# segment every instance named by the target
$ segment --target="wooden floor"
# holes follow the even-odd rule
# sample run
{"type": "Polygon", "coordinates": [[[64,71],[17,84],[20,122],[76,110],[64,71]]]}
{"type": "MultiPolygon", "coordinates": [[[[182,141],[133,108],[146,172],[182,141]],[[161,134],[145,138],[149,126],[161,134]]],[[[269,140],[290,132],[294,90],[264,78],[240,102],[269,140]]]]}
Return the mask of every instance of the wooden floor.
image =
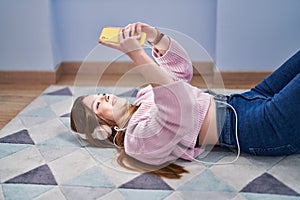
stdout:
{"type": "MultiPolygon", "coordinates": [[[[0,129],[1,129],[22,110],[34,99],[40,95],[49,85],[39,84],[29,84],[23,83],[25,84],[0,84],[0,129]]],[[[263,79],[260,75],[251,82],[244,82],[242,77],[237,79],[228,77],[224,73],[224,80],[225,88],[230,89],[235,89],[240,88],[247,89],[253,87],[257,83],[263,79]]],[[[56,85],[74,85],[75,75],[63,75],[56,85]]],[[[101,85],[104,86],[114,85],[117,80],[118,80],[119,76],[113,75],[103,77],[101,85]]],[[[198,77],[193,77],[192,84],[199,87],[204,87],[205,84],[202,78],[198,77]]],[[[128,83],[131,81],[130,78],[128,83]]]]}

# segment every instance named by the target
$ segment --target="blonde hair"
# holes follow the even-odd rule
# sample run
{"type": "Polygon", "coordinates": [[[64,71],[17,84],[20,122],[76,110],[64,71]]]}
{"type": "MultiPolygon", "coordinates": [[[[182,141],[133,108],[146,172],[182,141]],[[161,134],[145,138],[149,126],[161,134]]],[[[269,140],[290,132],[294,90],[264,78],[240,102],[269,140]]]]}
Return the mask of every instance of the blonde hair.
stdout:
{"type": "MultiPolygon", "coordinates": [[[[117,131],[113,128],[116,126],[116,123],[110,120],[105,119],[97,115],[83,103],[83,98],[86,96],[81,96],[76,99],[73,105],[71,110],[70,121],[70,125],[72,130],[81,134],[85,134],[88,142],[95,147],[108,148],[114,147],[115,145],[122,148],[118,148],[118,154],[117,161],[119,165],[127,169],[142,172],[150,172],[159,176],[172,179],[179,179],[183,173],[190,173],[179,165],[173,163],[167,164],[167,166],[161,168],[141,162],[133,158],[126,154],[124,147],[124,143],[125,131],[117,131]],[[103,140],[99,140],[92,137],[92,134],[99,125],[108,125],[111,129],[112,133],[107,139],[103,140]]],[[[130,105],[128,110],[123,117],[121,127],[125,125],[130,118],[138,108],[140,106],[130,105]]]]}

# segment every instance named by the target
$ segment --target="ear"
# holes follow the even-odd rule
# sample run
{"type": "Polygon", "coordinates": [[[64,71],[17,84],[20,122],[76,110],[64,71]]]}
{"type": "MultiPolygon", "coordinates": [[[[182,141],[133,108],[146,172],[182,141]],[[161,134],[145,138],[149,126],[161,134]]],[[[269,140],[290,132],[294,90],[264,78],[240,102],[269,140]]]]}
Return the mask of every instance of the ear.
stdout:
{"type": "Polygon", "coordinates": [[[96,128],[94,130],[93,135],[92,133],[93,138],[100,140],[104,140],[108,138],[112,133],[112,131],[110,127],[106,125],[101,125],[96,128]]]}

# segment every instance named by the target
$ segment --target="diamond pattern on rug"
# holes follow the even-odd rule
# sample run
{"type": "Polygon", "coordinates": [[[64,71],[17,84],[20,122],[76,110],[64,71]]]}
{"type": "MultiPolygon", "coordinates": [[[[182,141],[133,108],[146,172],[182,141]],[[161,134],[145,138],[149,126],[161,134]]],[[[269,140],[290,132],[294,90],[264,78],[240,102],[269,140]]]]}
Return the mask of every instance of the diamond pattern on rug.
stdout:
{"type": "Polygon", "coordinates": [[[98,167],[94,167],[88,170],[71,180],[70,180],[62,185],[67,186],[73,186],[92,187],[113,188],[116,188],[116,186],[110,182],[108,178],[102,170],[98,167]]]}
{"type": "MultiPolygon", "coordinates": [[[[30,116],[21,116],[19,117],[25,127],[31,127],[35,125],[37,125],[46,121],[49,120],[49,116],[44,117],[30,116]]],[[[54,117],[56,116],[51,115],[54,117]]]]}
{"type": "Polygon", "coordinates": [[[41,145],[37,147],[39,151],[47,163],[51,163],[50,162],[63,157],[79,149],[77,148],[79,147],[72,147],[54,146],[47,146],[41,145]]]}
{"type": "Polygon", "coordinates": [[[78,149],[71,153],[52,161],[48,163],[48,165],[53,173],[57,182],[60,185],[71,180],[85,172],[87,170],[97,165],[97,163],[89,154],[86,150],[82,148],[78,148],[78,149]]]}
{"type": "Polygon", "coordinates": [[[64,117],[70,117],[70,113],[66,113],[66,114],[59,116],[63,118],[64,117]]]}
{"type": "Polygon", "coordinates": [[[220,192],[210,191],[177,191],[163,200],[195,200],[193,199],[198,200],[233,200],[231,199],[238,200],[247,200],[243,198],[238,198],[235,193],[220,192]]]}
{"type": "Polygon", "coordinates": [[[63,88],[52,92],[44,93],[44,95],[51,95],[64,96],[62,95],[68,96],[72,96],[72,93],[68,87],[65,87],[63,88]]]}
{"type": "Polygon", "coordinates": [[[69,131],[69,128],[63,123],[64,122],[57,117],[55,118],[53,118],[38,124],[31,127],[28,127],[28,131],[31,137],[36,144],[38,144],[57,136],[61,134],[65,133],[69,131]]]}
{"type": "Polygon", "coordinates": [[[20,175],[5,182],[6,183],[29,184],[33,184],[48,185],[57,185],[57,183],[50,169],[47,165],[43,165],[41,166],[36,168],[30,171],[20,175]]]}
{"type": "Polygon", "coordinates": [[[14,153],[6,157],[0,159],[0,180],[2,183],[12,178],[24,173],[44,164],[44,160],[37,149],[34,145],[28,145],[28,147],[14,153]]]}
{"type": "Polygon", "coordinates": [[[52,118],[56,117],[56,115],[54,111],[50,108],[47,106],[45,107],[43,107],[32,110],[29,111],[21,114],[21,116],[40,117],[47,118],[52,118]]]}
{"type": "Polygon", "coordinates": [[[201,173],[201,174],[194,178],[189,182],[182,186],[178,188],[178,190],[189,191],[193,191],[210,192],[212,191],[217,192],[215,191],[222,192],[235,192],[237,191],[214,175],[211,171],[207,170],[201,173]]]}
{"type": "Polygon", "coordinates": [[[300,196],[299,194],[275,178],[271,175],[267,173],[264,173],[264,174],[252,181],[244,188],[240,191],[242,192],[261,193],[274,194],[285,195],[300,196]]]}
{"type": "Polygon", "coordinates": [[[112,189],[106,188],[85,187],[77,187],[61,186],[61,188],[62,192],[66,199],[75,200],[92,200],[97,199],[103,196],[112,191],[112,189]]]}
{"type": "Polygon", "coordinates": [[[14,144],[4,143],[0,143],[0,150],[1,148],[0,155],[0,159],[6,157],[15,153],[24,149],[28,147],[28,145],[24,144],[14,144]]]}
{"type": "Polygon", "coordinates": [[[66,200],[66,198],[63,194],[60,189],[60,186],[56,186],[47,191],[39,195],[38,197],[34,198],[34,200],[66,200]]]}
{"type": "Polygon", "coordinates": [[[123,197],[124,195],[124,199],[129,200],[162,200],[164,199],[171,194],[172,194],[172,191],[168,190],[146,190],[126,189],[119,189],[119,190],[123,197]]]}
{"type": "Polygon", "coordinates": [[[203,163],[206,167],[210,167],[214,165],[210,163],[216,163],[220,160],[227,156],[233,155],[237,154],[227,149],[226,149],[219,147],[215,147],[211,149],[209,148],[207,148],[204,153],[199,155],[196,159],[201,162],[202,161],[206,162],[207,163],[203,163]]]}
{"type": "Polygon", "coordinates": [[[241,193],[242,195],[241,199],[252,200],[299,200],[300,198],[296,196],[287,196],[281,195],[267,194],[251,193],[241,193]]]}
{"type": "Polygon", "coordinates": [[[25,130],[20,130],[20,131],[7,136],[2,138],[0,138],[0,143],[4,143],[21,144],[29,144],[34,145],[34,143],[30,136],[28,132],[28,130],[24,129],[25,130]]]}
{"type": "Polygon", "coordinates": [[[69,99],[70,96],[63,96],[51,95],[47,95],[45,94],[41,96],[42,100],[48,104],[46,105],[49,105],[57,103],[62,101],[65,100],[69,99]]]}
{"type": "Polygon", "coordinates": [[[65,133],[60,134],[43,142],[39,143],[39,145],[52,146],[62,146],[66,147],[70,146],[79,147],[81,146],[79,144],[73,135],[69,132],[65,132],[65,133]]]}
{"type": "Polygon", "coordinates": [[[147,173],[145,173],[124,184],[119,187],[120,188],[135,189],[139,189],[156,190],[154,189],[163,190],[173,190],[169,185],[162,180],[159,176],[153,174],[147,173]]]}
{"type": "Polygon", "coordinates": [[[91,155],[92,155],[94,159],[98,161],[99,163],[103,163],[107,161],[112,159],[117,153],[116,149],[112,148],[102,148],[90,147],[91,146],[87,147],[87,149],[91,155]]]}
{"type": "Polygon", "coordinates": [[[3,194],[5,199],[14,200],[31,200],[48,191],[52,189],[55,186],[50,185],[46,185],[28,184],[3,184],[2,186],[3,190],[3,194]]]}

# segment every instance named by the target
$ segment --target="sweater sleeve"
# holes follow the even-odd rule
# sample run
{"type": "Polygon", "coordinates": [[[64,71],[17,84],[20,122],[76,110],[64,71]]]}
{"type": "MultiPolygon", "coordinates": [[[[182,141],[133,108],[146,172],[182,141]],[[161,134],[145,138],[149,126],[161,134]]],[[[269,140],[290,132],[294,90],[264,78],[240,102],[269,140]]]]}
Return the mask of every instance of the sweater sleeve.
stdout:
{"type": "Polygon", "coordinates": [[[168,72],[175,81],[182,80],[186,82],[190,82],[192,78],[193,74],[193,70],[192,63],[187,53],[181,45],[177,42],[174,39],[170,38],[170,45],[168,50],[163,56],[159,56],[156,52],[158,51],[157,49],[153,48],[152,55],[158,64],[164,69],[168,72]]]}
{"type": "Polygon", "coordinates": [[[190,95],[188,84],[181,81],[178,81],[171,84],[154,88],[153,91],[155,104],[147,105],[147,102],[141,104],[141,105],[137,112],[131,118],[125,137],[124,144],[126,153],[130,156],[141,161],[149,164],[158,165],[173,160],[177,159],[182,156],[173,153],[179,145],[183,150],[195,145],[195,142],[200,127],[197,128],[198,130],[193,130],[196,126],[192,123],[198,123],[198,120],[194,120],[193,107],[193,100],[192,95],[190,95]],[[185,147],[180,144],[182,140],[187,134],[190,134],[190,144],[185,147]],[[152,108],[148,110],[149,106],[152,108]]]}

